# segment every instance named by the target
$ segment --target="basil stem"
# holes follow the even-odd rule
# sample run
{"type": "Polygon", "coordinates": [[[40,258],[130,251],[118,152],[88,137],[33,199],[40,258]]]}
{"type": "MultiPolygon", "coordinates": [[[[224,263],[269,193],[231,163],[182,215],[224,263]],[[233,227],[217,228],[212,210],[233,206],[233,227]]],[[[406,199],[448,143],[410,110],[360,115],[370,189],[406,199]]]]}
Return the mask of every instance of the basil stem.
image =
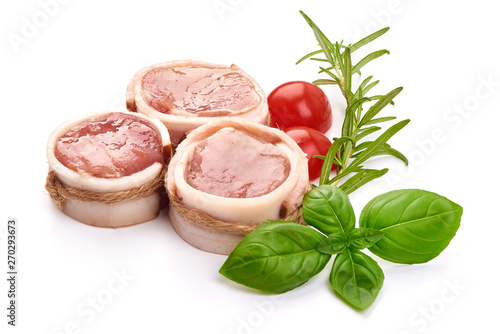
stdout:
{"type": "Polygon", "coordinates": [[[338,231],[338,232],[330,234],[327,238],[321,241],[316,248],[317,251],[326,254],[332,255],[341,253],[347,250],[347,242],[345,236],[343,232],[338,231]]]}

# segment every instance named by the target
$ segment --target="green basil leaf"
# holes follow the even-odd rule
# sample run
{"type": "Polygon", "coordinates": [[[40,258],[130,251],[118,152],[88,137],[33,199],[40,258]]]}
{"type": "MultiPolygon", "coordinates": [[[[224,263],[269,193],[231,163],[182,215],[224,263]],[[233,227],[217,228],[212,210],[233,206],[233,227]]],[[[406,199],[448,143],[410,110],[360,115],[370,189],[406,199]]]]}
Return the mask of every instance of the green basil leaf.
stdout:
{"type": "Polygon", "coordinates": [[[346,302],[359,309],[366,309],[373,303],[383,285],[384,277],[382,270],[376,262],[367,255],[357,250],[349,250],[336,256],[330,276],[330,284],[333,289],[344,298],[346,302]]]}
{"type": "Polygon", "coordinates": [[[377,196],[366,205],[362,211],[360,219],[360,226],[379,230],[385,233],[383,238],[368,250],[386,260],[398,263],[410,264],[427,262],[440,254],[448,245],[458,230],[463,210],[461,206],[440,195],[428,191],[413,189],[396,190],[377,196]]]}
{"type": "Polygon", "coordinates": [[[377,242],[384,236],[384,232],[372,229],[366,228],[356,228],[348,235],[347,242],[350,248],[359,250],[373,246],[377,242]]]}
{"type": "Polygon", "coordinates": [[[346,237],[341,231],[331,234],[325,239],[320,242],[316,248],[317,251],[322,253],[331,255],[340,253],[344,252],[347,248],[346,237]]]}
{"type": "Polygon", "coordinates": [[[219,271],[224,276],[240,284],[269,293],[282,293],[300,286],[322,270],[329,260],[331,255],[322,254],[314,249],[326,237],[312,228],[291,222],[271,221],[257,227],[243,239],[231,253],[219,271]]]}
{"type": "Polygon", "coordinates": [[[304,221],[327,235],[340,232],[347,235],[355,226],[355,214],[348,197],[342,190],[337,187],[327,185],[323,185],[315,188],[304,195],[302,211],[304,221]]]}

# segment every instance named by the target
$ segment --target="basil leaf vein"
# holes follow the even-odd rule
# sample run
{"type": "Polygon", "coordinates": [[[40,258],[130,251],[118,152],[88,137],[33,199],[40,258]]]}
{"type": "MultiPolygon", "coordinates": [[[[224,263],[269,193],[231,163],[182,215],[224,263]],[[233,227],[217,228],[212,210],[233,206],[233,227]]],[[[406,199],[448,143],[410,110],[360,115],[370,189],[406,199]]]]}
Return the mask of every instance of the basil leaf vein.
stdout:
{"type": "Polygon", "coordinates": [[[382,270],[376,262],[367,255],[357,250],[349,250],[336,256],[329,279],[331,287],[351,305],[356,308],[361,309],[366,309],[373,303],[383,285],[384,277],[382,270]]]}
{"type": "Polygon", "coordinates": [[[386,260],[398,263],[411,264],[428,262],[437,256],[446,248],[457,232],[463,211],[462,207],[442,196],[428,191],[413,189],[392,191],[378,196],[369,202],[362,211],[360,219],[360,226],[379,230],[385,233],[381,240],[368,249],[373,253],[386,260]]]}
{"type": "Polygon", "coordinates": [[[316,246],[327,237],[312,228],[291,222],[271,221],[257,227],[242,240],[228,257],[219,271],[222,275],[240,284],[269,293],[282,293],[300,286],[322,270],[332,256],[316,251],[316,246]]]}
{"type": "Polygon", "coordinates": [[[340,231],[344,234],[348,234],[355,226],[355,214],[349,199],[343,191],[337,187],[327,185],[323,185],[315,188],[304,195],[302,211],[304,221],[327,235],[340,231]]]}

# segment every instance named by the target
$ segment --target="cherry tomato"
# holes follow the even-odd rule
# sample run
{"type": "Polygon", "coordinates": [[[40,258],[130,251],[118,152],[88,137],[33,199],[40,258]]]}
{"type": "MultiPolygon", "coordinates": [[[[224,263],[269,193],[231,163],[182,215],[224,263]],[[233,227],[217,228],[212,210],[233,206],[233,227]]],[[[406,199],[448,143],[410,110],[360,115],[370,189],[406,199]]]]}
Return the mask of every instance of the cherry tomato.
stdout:
{"type": "Polygon", "coordinates": [[[291,81],[283,84],[274,89],[268,96],[268,102],[271,119],[271,126],[284,130],[285,129],[294,126],[307,126],[323,133],[329,130],[332,124],[332,113],[329,101],[322,89],[311,83],[303,81],[291,81]]]}
{"type": "Polygon", "coordinates": [[[284,132],[287,134],[294,140],[306,155],[308,160],[309,178],[310,181],[314,180],[320,177],[323,160],[312,157],[316,155],[326,155],[331,145],[330,140],[322,133],[312,128],[301,126],[288,128],[284,132]]]}

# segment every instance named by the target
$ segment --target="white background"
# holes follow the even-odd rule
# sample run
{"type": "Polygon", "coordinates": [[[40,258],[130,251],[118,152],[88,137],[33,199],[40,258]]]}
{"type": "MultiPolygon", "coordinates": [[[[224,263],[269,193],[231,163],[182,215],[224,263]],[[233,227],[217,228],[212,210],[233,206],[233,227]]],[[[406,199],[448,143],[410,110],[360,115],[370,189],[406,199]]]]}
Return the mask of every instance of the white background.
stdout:
{"type": "MultiPolygon", "coordinates": [[[[500,59],[498,11],[494,1],[369,0],[363,1],[261,1],[229,0],[167,1],[27,0],[2,2],[0,9],[1,35],[1,186],[0,217],[2,221],[0,253],[6,254],[6,224],[9,217],[18,219],[18,327],[7,326],[6,255],[1,255],[0,320],[9,333],[293,333],[335,332],[400,334],[498,332],[498,236],[500,232],[498,210],[498,135],[500,91],[500,59]],[[426,264],[410,266],[392,264],[378,259],[387,279],[375,303],[364,313],[353,310],[332,293],[327,282],[330,266],[303,286],[275,298],[237,285],[217,273],[226,257],[198,251],[181,240],[171,228],[165,212],[152,222],[117,230],[88,227],[65,216],[54,206],[44,189],[47,167],[44,147],[51,131],[61,123],[88,112],[123,107],[125,87],[137,69],[163,61],[188,58],[226,64],[235,63],[260,82],[266,93],[285,81],[318,79],[316,62],[293,65],[303,55],[317,48],[312,32],[298,12],[303,9],[333,41],[343,39],[348,43],[388,24],[392,29],[371,48],[356,51],[357,56],[384,47],[392,52],[366,67],[364,73],[382,81],[375,92],[383,94],[400,85],[405,88],[386,114],[413,121],[389,142],[408,156],[412,163],[406,168],[399,160],[388,157],[375,160],[369,167],[389,167],[391,172],[350,195],[357,214],[372,197],[392,189],[417,188],[438,192],[465,207],[461,227],[448,248],[438,258],[426,264]]],[[[340,126],[343,105],[336,89],[328,90],[335,113],[332,135],[340,126]]]]}

